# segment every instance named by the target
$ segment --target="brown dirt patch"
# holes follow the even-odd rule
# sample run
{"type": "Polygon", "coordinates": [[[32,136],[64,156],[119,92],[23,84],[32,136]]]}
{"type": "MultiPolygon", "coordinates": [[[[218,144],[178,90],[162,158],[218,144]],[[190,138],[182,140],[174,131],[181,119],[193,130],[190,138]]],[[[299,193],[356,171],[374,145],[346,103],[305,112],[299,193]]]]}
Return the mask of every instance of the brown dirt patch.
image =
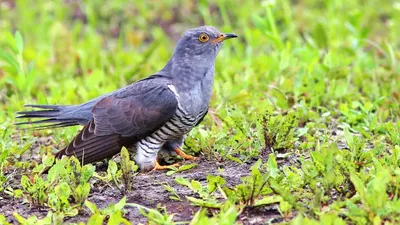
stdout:
{"type": "MultiPolygon", "coordinates": [[[[144,174],[140,174],[136,177],[131,191],[125,194],[128,203],[136,203],[147,207],[156,208],[158,204],[165,206],[169,214],[173,213],[175,221],[190,221],[199,208],[186,201],[185,196],[199,197],[186,187],[177,184],[174,180],[176,177],[180,176],[190,180],[195,179],[205,185],[207,174],[223,176],[229,186],[237,185],[240,181],[240,177],[248,175],[250,163],[240,165],[231,161],[221,162],[200,160],[196,168],[168,176],[162,171],[155,171],[144,174]],[[175,189],[183,201],[175,201],[168,198],[171,194],[163,188],[161,184],[167,183],[175,189]],[[219,172],[218,168],[224,168],[223,172],[219,172]]],[[[47,215],[47,209],[41,209],[35,206],[30,206],[29,203],[24,203],[22,199],[14,199],[4,195],[2,200],[0,197],[0,214],[4,214],[10,223],[18,224],[12,214],[16,212],[25,217],[35,215],[41,218],[47,215]]],[[[100,208],[105,208],[111,203],[117,203],[124,195],[115,187],[107,185],[94,185],[88,200],[96,204],[100,208]]],[[[258,224],[267,222],[281,216],[274,207],[263,207],[259,208],[249,208],[237,219],[244,224],[258,224]]],[[[140,223],[146,223],[146,218],[142,216],[136,208],[132,207],[127,207],[126,218],[135,224],[140,223]]],[[[72,218],[66,218],[65,222],[69,223],[85,221],[91,216],[89,210],[84,209],[80,214],[72,218]]],[[[14,187],[18,186],[19,182],[12,182],[14,187]]],[[[19,176],[15,176],[13,179],[17,180],[19,176]]]]}

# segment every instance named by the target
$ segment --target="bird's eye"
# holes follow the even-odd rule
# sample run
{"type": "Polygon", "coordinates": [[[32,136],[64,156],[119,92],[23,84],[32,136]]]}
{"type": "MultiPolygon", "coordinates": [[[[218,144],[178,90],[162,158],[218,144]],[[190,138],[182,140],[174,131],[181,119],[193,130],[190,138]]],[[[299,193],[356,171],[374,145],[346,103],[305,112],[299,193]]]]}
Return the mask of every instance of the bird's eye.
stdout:
{"type": "Polygon", "coordinates": [[[209,36],[207,34],[203,33],[199,35],[199,41],[204,43],[208,41],[209,40],[209,36]]]}

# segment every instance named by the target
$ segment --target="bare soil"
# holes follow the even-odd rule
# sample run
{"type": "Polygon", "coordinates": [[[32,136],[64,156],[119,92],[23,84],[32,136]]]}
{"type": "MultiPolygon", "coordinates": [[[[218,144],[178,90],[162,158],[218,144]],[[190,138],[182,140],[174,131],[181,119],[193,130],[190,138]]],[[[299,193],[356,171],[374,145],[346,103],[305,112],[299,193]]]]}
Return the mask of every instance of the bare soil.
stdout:
{"type": "MultiPolygon", "coordinates": [[[[128,203],[136,203],[147,207],[156,208],[158,204],[165,206],[169,214],[173,213],[175,221],[186,222],[190,221],[195,213],[199,210],[199,207],[195,206],[186,200],[185,196],[199,197],[189,189],[176,183],[174,179],[179,176],[186,178],[190,180],[195,179],[205,184],[207,175],[221,175],[226,181],[228,186],[234,186],[240,183],[240,177],[248,175],[251,163],[241,165],[231,161],[220,162],[212,161],[200,160],[195,168],[168,176],[166,175],[165,171],[154,171],[144,174],[140,174],[136,177],[131,191],[125,194],[128,203]],[[176,201],[169,198],[171,194],[160,185],[167,183],[173,187],[183,201],[176,201]],[[223,172],[219,172],[218,168],[224,168],[223,172]]],[[[48,210],[32,206],[27,202],[4,195],[0,197],[0,214],[5,215],[8,221],[14,224],[18,224],[13,215],[14,211],[25,217],[36,215],[39,219],[47,215],[48,210]]],[[[241,214],[238,220],[244,224],[262,224],[269,221],[274,222],[279,222],[280,215],[275,206],[265,206],[267,207],[248,208],[241,214]]],[[[117,203],[124,195],[115,187],[108,185],[94,185],[91,190],[88,200],[94,203],[100,208],[105,208],[111,203],[117,203]]],[[[124,216],[134,224],[142,223],[146,223],[146,218],[134,207],[127,207],[127,212],[124,216]]],[[[87,208],[74,217],[65,219],[65,223],[74,223],[89,220],[90,212],[87,208]]],[[[8,184],[14,188],[19,188],[20,175],[15,171],[13,177],[8,184]]],[[[210,214],[216,211],[210,210],[210,214]]],[[[105,169],[100,167],[99,170],[105,169]]]]}
{"type": "MultiPolygon", "coordinates": [[[[175,178],[179,176],[191,180],[196,180],[205,185],[207,175],[217,175],[221,176],[225,179],[228,186],[233,187],[241,182],[240,178],[249,174],[250,167],[258,158],[254,158],[243,164],[239,164],[232,161],[209,161],[201,158],[196,167],[186,171],[176,173],[168,177],[165,171],[154,171],[136,176],[130,192],[123,194],[114,186],[96,182],[92,185],[90,196],[88,200],[96,204],[98,208],[102,209],[106,207],[111,203],[117,203],[122,197],[126,196],[128,203],[136,203],[151,208],[156,208],[158,204],[165,206],[169,214],[174,214],[174,222],[189,222],[200,208],[187,201],[184,196],[199,197],[189,189],[175,182],[175,178]],[[175,189],[182,201],[176,201],[170,199],[171,194],[161,184],[167,184],[175,189]]],[[[39,218],[46,216],[48,212],[48,208],[39,208],[30,204],[22,199],[15,199],[6,194],[0,195],[0,214],[5,215],[8,221],[14,224],[18,224],[13,215],[13,211],[25,217],[35,215],[39,218]]],[[[243,224],[260,224],[282,222],[283,219],[277,209],[277,205],[267,205],[269,206],[251,207],[246,208],[237,220],[243,224]]],[[[40,154],[39,149],[43,149],[43,146],[52,146],[57,148],[57,144],[49,137],[40,137],[40,134],[27,152],[21,156],[21,161],[31,160],[40,161],[40,154]]],[[[281,159],[278,153],[277,160],[279,166],[299,166],[298,156],[302,155],[306,158],[309,157],[308,153],[303,153],[297,152],[281,159]]],[[[125,217],[134,224],[142,223],[146,223],[146,218],[134,207],[127,207],[125,217]]],[[[20,188],[20,178],[24,171],[8,171],[9,180],[6,185],[16,189],[20,188]]],[[[91,214],[89,210],[85,208],[77,216],[70,218],[66,218],[65,223],[86,222],[91,214]]],[[[96,163],[97,172],[105,171],[107,168],[107,163],[96,163]]],[[[342,139],[336,140],[340,149],[344,149],[349,148],[345,143],[342,139]]],[[[266,148],[260,155],[263,160],[267,160],[268,154],[272,152],[266,148]]],[[[209,209],[210,216],[217,211],[214,209],[209,209]]],[[[336,133],[331,136],[337,136],[339,130],[335,129],[336,133]]]]}

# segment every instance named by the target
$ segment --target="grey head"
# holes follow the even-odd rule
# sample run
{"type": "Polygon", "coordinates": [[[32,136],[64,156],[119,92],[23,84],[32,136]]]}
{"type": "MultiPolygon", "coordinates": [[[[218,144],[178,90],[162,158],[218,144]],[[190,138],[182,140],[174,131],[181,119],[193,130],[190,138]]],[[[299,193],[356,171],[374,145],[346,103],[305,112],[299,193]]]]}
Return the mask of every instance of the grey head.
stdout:
{"type": "Polygon", "coordinates": [[[182,72],[187,72],[192,74],[194,71],[198,74],[205,74],[209,70],[214,68],[216,57],[224,40],[238,37],[237,35],[229,33],[222,33],[214,27],[210,26],[202,26],[196,28],[190,29],[186,31],[177,43],[174,53],[165,68],[174,74],[182,74],[182,72]]]}

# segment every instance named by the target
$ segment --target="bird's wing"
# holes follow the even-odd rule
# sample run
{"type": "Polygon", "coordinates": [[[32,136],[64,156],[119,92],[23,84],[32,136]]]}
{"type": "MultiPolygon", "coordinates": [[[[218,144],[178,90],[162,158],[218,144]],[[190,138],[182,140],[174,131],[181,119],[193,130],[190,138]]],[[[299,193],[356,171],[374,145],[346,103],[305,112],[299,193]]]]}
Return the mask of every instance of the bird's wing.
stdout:
{"type": "Polygon", "coordinates": [[[119,152],[122,146],[128,142],[132,143],[152,133],[163,126],[174,115],[178,105],[178,102],[174,93],[170,90],[166,84],[159,84],[151,80],[133,84],[112,95],[106,97],[98,102],[92,109],[93,118],[82,130],[67,147],[58,153],[57,156],[68,155],[73,155],[85,163],[92,162],[111,157],[119,152]]]}

